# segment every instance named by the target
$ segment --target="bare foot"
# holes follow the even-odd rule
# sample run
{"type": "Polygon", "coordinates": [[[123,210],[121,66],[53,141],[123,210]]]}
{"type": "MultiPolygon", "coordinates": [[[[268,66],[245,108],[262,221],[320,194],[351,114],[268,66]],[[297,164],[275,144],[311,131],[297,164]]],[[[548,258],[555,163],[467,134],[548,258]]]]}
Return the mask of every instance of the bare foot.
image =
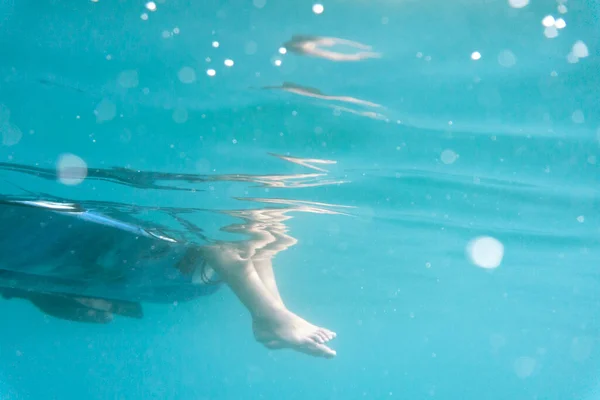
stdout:
{"type": "Polygon", "coordinates": [[[313,325],[296,315],[286,309],[282,309],[267,317],[253,320],[253,330],[256,339],[267,347],[273,349],[289,348],[301,352],[318,357],[332,358],[336,356],[336,352],[327,346],[326,343],[335,338],[336,334],[330,330],[313,325]]]}

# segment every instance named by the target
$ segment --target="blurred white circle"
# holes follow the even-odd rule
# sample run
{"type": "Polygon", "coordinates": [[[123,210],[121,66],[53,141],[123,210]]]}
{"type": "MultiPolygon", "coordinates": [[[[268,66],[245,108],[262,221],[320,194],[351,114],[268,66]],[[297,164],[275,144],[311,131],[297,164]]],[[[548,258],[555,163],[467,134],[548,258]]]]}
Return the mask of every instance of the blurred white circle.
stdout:
{"type": "Polygon", "coordinates": [[[179,107],[173,111],[172,118],[173,119],[175,123],[181,124],[186,122],[188,118],[188,112],[185,108],[179,107]]]}
{"type": "Polygon", "coordinates": [[[73,154],[67,153],[60,156],[57,163],[57,178],[62,184],[69,185],[77,185],[84,181],[87,176],[88,168],[84,160],[73,154]]]}
{"type": "Polygon", "coordinates": [[[528,5],[529,4],[529,0],[508,0],[509,5],[514,8],[522,8],[528,5]]]}
{"type": "Polygon", "coordinates": [[[509,50],[505,50],[498,54],[498,63],[502,66],[508,68],[509,68],[515,65],[517,60],[516,61],[516,56],[509,50]]]}
{"type": "Polygon", "coordinates": [[[157,7],[156,3],[154,1],[150,1],[146,3],[145,6],[149,11],[156,11],[157,7]]]}
{"type": "Polygon", "coordinates": [[[532,375],[535,369],[537,363],[536,360],[530,357],[520,357],[515,360],[513,367],[516,374],[519,378],[524,379],[532,375]]]}
{"type": "Polygon", "coordinates": [[[320,14],[324,12],[324,6],[321,4],[318,3],[313,5],[312,10],[315,14],[320,14]]]}
{"type": "Polygon", "coordinates": [[[21,130],[15,125],[9,122],[0,122],[0,131],[2,138],[2,145],[8,147],[13,146],[19,143],[23,135],[21,130]]]}
{"type": "Polygon", "coordinates": [[[230,67],[234,65],[234,61],[230,59],[226,59],[224,62],[224,65],[228,67],[230,67]]]}
{"type": "Polygon", "coordinates": [[[138,86],[139,82],[138,72],[135,70],[125,70],[120,73],[118,77],[118,81],[119,85],[125,88],[134,88],[138,86]]]}
{"type": "Polygon", "coordinates": [[[575,110],[572,114],[571,118],[574,123],[581,124],[585,122],[585,117],[582,111],[580,110],[575,110]]]}
{"type": "Polygon", "coordinates": [[[504,255],[504,247],[502,243],[493,237],[484,236],[478,237],[469,242],[467,246],[467,253],[472,263],[479,267],[486,269],[494,269],[500,266],[504,255]]]}
{"type": "Polygon", "coordinates": [[[554,16],[548,15],[547,16],[543,18],[542,23],[543,26],[547,27],[554,26],[555,22],[554,16]]]}
{"type": "Polygon", "coordinates": [[[576,57],[580,58],[584,58],[588,56],[589,55],[589,51],[586,45],[583,41],[576,41],[572,48],[572,52],[576,57]]]}
{"type": "Polygon", "coordinates": [[[208,76],[212,76],[211,77],[216,75],[216,71],[213,69],[208,69],[206,72],[208,76]]]}
{"type": "Polygon", "coordinates": [[[476,60],[482,59],[481,58],[481,53],[477,51],[476,51],[471,54],[471,59],[476,60]]]}
{"type": "Polygon", "coordinates": [[[96,122],[99,123],[106,122],[112,120],[116,115],[116,105],[108,99],[104,98],[97,105],[94,111],[96,118],[96,122]]]}
{"type": "Polygon", "coordinates": [[[454,163],[458,157],[458,156],[454,151],[450,149],[447,149],[441,152],[440,158],[443,163],[448,165],[454,163]]]}
{"type": "Polygon", "coordinates": [[[546,27],[544,30],[544,35],[548,38],[554,38],[558,36],[558,31],[556,27],[554,26],[549,26],[551,27],[546,27]]]}
{"type": "Polygon", "coordinates": [[[181,68],[179,72],[178,73],[178,77],[181,82],[186,84],[190,84],[196,81],[196,74],[193,68],[189,67],[185,67],[181,68]]]}

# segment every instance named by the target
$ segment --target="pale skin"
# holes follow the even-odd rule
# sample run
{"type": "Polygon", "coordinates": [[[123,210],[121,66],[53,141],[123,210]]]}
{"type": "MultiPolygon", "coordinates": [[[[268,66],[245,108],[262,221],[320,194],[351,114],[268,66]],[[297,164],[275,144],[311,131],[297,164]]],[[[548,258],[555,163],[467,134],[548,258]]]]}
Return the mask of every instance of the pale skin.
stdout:
{"type": "Polygon", "coordinates": [[[278,290],[271,260],[281,251],[295,244],[296,240],[285,233],[285,226],[281,222],[290,217],[284,216],[285,210],[256,210],[248,212],[254,214],[249,218],[245,218],[249,224],[230,226],[228,231],[242,230],[252,235],[252,239],[246,241],[240,246],[239,242],[223,243],[203,248],[203,254],[208,264],[232,290],[249,312],[252,318],[254,335],[257,341],[271,349],[280,349],[287,348],[318,357],[333,358],[337,353],[326,344],[337,335],[330,330],[313,325],[287,309],[278,290]]]}
{"type": "Polygon", "coordinates": [[[378,58],[382,56],[378,53],[370,51],[372,47],[358,42],[332,37],[312,37],[294,36],[291,41],[286,44],[291,50],[299,53],[327,59],[334,61],[358,61],[370,58],[378,58]],[[360,50],[355,53],[342,53],[324,49],[332,47],[336,45],[345,45],[360,50]]]}

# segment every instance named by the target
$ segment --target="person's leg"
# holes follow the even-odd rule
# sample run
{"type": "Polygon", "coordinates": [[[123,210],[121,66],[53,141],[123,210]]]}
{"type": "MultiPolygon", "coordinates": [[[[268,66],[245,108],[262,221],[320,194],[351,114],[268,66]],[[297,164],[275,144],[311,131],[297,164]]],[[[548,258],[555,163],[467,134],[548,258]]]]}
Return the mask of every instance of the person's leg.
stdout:
{"type": "Polygon", "coordinates": [[[282,305],[284,304],[277,286],[276,280],[274,274],[272,262],[275,256],[282,251],[286,250],[297,243],[296,239],[286,234],[283,226],[279,228],[274,226],[269,232],[272,240],[256,252],[252,259],[253,263],[258,274],[269,291],[280,301],[282,305]]]}
{"type": "Polygon", "coordinates": [[[289,348],[312,355],[332,358],[336,353],[324,344],[334,338],[335,333],[311,324],[288,310],[282,304],[267,288],[261,279],[251,259],[243,259],[234,246],[225,244],[218,246],[209,246],[202,249],[209,266],[213,268],[236,295],[249,311],[253,320],[253,328],[256,339],[269,348],[289,348]]]}

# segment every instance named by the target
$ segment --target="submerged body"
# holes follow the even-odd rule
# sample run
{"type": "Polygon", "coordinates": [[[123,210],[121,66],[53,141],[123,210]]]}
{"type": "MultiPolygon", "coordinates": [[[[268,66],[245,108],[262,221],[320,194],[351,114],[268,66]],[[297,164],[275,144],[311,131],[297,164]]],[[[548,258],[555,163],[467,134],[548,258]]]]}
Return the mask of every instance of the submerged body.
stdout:
{"type": "Polygon", "coordinates": [[[82,210],[71,204],[36,201],[2,201],[0,205],[0,219],[4,227],[0,234],[0,287],[107,298],[117,300],[167,303],[188,300],[211,293],[219,287],[207,278],[215,273],[204,268],[204,264],[195,251],[196,246],[183,243],[135,225],[127,223],[87,210],[82,210]]]}
{"type": "Polygon", "coordinates": [[[263,220],[260,224],[242,225],[255,235],[253,240],[201,246],[176,240],[153,230],[112,218],[71,204],[23,200],[0,201],[0,220],[5,228],[0,231],[0,294],[5,298],[20,298],[28,300],[45,313],[59,318],[84,322],[106,323],[111,321],[114,314],[142,318],[140,302],[172,302],[189,300],[212,293],[224,282],[228,285],[252,315],[254,337],[270,349],[289,348],[312,355],[330,358],[337,354],[324,344],[335,337],[335,333],[309,323],[286,308],[277,288],[271,261],[278,252],[294,244],[294,240],[286,235],[282,221],[288,218],[282,210],[258,210],[254,216],[263,220]],[[265,218],[271,221],[265,224],[265,218]]]}

